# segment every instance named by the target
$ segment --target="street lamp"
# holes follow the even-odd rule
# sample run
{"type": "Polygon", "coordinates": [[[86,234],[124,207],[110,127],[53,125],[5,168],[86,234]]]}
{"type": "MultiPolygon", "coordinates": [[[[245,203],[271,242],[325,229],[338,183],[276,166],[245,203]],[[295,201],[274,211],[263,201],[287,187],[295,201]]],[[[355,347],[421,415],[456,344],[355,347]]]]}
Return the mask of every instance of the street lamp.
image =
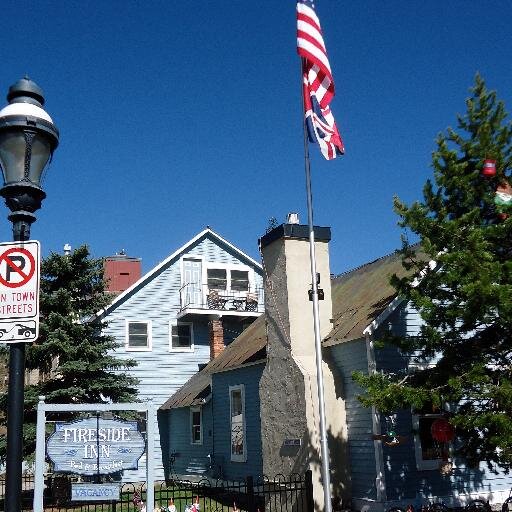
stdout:
{"type": "MultiPolygon", "coordinates": [[[[47,196],[41,187],[41,179],[45,168],[58,144],[59,133],[51,118],[43,108],[44,102],[43,92],[34,81],[25,76],[10,87],[7,96],[9,104],[0,111],[0,165],[4,180],[4,186],[0,189],[0,193],[10,211],[8,218],[13,223],[13,240],[22,242],[30,239],[30,226],[36,219],[34,212],[40,208],[42,200],[47,196]]],[[[24,384],[25,364],[25,342],[10,344],[7,420],[6,480],[5,512],[19,512],[21,508],[23,441],[24,384]]]]}
{"type": "Polygon", "coordinates": [[[58,144],[59,133],[50,116],[42,107],[44,103],[43,91],[29,78],[23,78],[10,87],[7,97],[9,104],[0,111],[0,161],[5,185],[0,191],[12,213],[8,217],[13,224],[14,241],[28,240],[30,236],[30,224],[36,220],[34,212],[41,207],[41,202],[46,196],[40,185],[43,171],[58,144]]]}

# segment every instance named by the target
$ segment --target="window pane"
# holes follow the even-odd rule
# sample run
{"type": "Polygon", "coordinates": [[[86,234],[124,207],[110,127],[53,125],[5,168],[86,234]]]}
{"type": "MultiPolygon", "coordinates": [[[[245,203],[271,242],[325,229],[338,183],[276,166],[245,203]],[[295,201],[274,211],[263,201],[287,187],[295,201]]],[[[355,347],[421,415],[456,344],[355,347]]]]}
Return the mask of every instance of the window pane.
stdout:
{"type": "Polygon", "coordinates": [[[208,269],[207,271],[208,287],[211,289],[225,290],[227,282],[227,275],[225,269],[208,269]]]}
{"type": "Polygon", "coordinates": [[[244,428],[243,421],[244,423],[242,401],[242,394],[240,390],[233,390],[231,393],[231,455],[244,456],[244,428]]]}
{"type": "Polygon", "coordinates": [[[232,408],[231,415],[232,417],[240,415],[242,412],[242,406],[241,391],[237,390],[233,391],[232,392],[232,397],[231,402],[232,408]]]}
{"type": "Polygon", "coordinates": [[[431,428],[434,421],[439,418],[435,417],[419,417],[419,430],[418,434],[421,442],[422,460],[436,460],[442,458],[441,447],[439,443],[433,439],[431,432],[431,428]]]}
{"type": "Polygon", "coordinates": [[[128,347],[148,347],[148,324],[141,322],[130,322],[128,326],[128,347]]]}
{"type": "Polygon", "coordinates": [[[179,324],[172,326],[172,348],[187,348],[191,347],[191,330],[190,325],[179,324]]]}
{"type": "Polygon", "coordinates": [[[238,291],[248,291],[249,287],[249,282],[248,271],[231,270],[231,289],[238,291]]]}
{"type": "Polygon", "coordinates": [[[12,169],[12,181],[14,182],[21,181],[24,176],[24,167],[25,159],[26,141],[22,132],[17,132],[12,134],[5,131],[0,136],[0,164],[3,169],[12,169]]]}
{"type": "Polygon", "coordinates": [[[191,437],[192,443],[201,443],[201,411],[197,409],[191,411],[191,437]]]}

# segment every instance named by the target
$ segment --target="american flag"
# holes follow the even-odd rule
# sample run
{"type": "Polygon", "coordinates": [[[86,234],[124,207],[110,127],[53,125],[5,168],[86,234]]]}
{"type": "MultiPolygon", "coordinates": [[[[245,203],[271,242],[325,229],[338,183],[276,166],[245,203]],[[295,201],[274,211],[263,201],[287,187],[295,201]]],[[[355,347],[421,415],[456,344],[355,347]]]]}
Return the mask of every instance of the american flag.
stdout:
{"type": "Polygon", "coordinates": [[[334,95],[334,84],[320,25],[312,0],[298,0],[297,5],[297,50],[302,59],[303,87],[305,118],[310,142],[317,142],[325,158],[330,160],[344,153],[344,146],[329,105],[334,95]]]}

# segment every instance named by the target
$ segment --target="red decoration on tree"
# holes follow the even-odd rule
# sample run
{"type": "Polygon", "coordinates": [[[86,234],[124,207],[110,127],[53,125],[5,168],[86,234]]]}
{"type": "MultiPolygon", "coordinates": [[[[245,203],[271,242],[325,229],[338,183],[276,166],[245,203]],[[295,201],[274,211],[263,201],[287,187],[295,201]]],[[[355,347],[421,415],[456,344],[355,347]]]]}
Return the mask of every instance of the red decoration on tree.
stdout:
{"type": "Polygon", "coordinates": [[[496,160],[492,159],[485,159],[483,165],[482,171],[482,175],[485,177],[492,177],[496,175],[496,160]]]}
{"type": "Polygon", "coordinates": [[[431,430],[432,437],[439,442],[447,443],[453,440],[455,436],[455,430],[453,426],[444,418],[438,418],[432,423],[431,430]]]}

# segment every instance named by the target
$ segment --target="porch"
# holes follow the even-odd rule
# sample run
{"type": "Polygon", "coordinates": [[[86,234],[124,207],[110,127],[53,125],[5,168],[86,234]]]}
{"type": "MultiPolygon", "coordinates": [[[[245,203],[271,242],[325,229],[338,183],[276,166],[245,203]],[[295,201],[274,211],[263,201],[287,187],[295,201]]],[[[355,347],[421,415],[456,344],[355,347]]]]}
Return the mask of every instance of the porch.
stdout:
{"type": "Polygon", "coordinates": [[[264,312],[264,296],[262,288],[249,288],[248,286],[246,290],[213,288],[205,284],[197,283],[187,283],[180,288],[180,310],[177,316],[179,320],[188,315],[207,315],[256,317],[260,315],[264,312]]]}

